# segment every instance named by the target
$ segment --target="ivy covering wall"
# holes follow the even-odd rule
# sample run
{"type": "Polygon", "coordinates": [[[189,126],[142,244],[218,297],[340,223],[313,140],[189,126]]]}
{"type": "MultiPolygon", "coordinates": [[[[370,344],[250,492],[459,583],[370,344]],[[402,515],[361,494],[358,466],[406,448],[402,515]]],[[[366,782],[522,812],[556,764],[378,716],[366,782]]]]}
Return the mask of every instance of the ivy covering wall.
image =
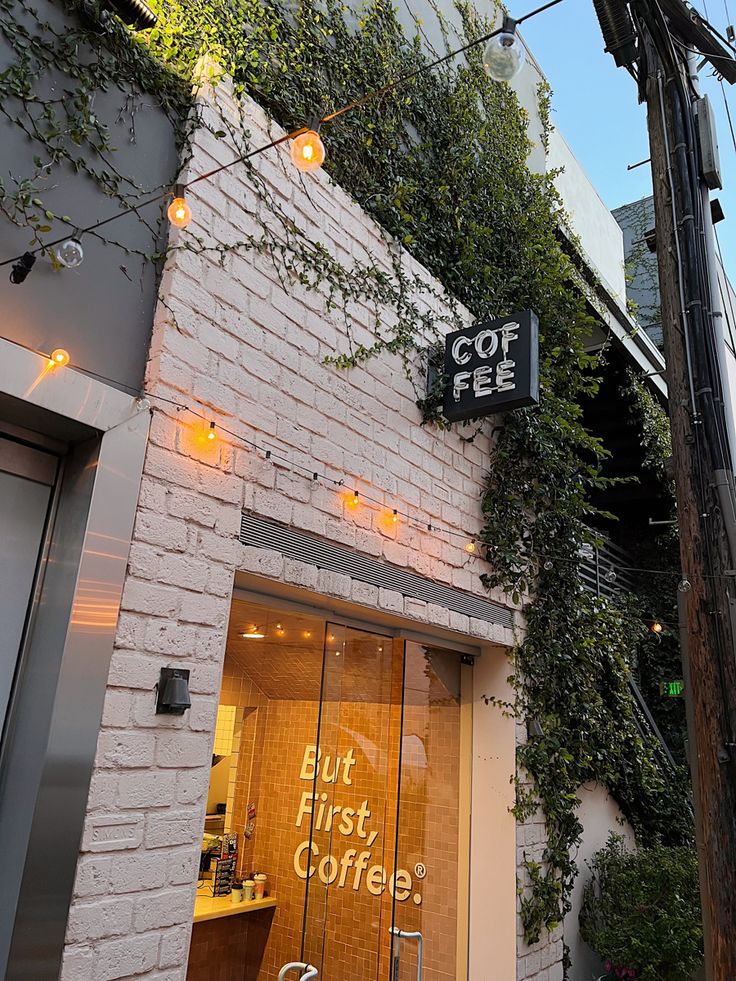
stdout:
{"type": "MultiPolygon", "coordinates": [[[[691,839],[685,772],[665,772],[657,745],[637,727],[627,681],[646,639],[642,603],[633,597],[597,598],[582,590],[577,555],[582,542],[590,540],[591,492],[605,483],[600,466],[607,450],[582,424],[581,400],[596,393],[599,364],[583,347],[594,321],[580,281],[574,249],[562,245],[560,206],[550,178],[528,172],[526,118],[511,88],[487,79],[475,48],[462,60],[453,61],[326,127],[327,170],[398,243],[409,251],[478,318],[532,307],[540,318],[541,405],[507,414],[497,432],[482,507],[484,517],[483,548],[492,570],[484,580],[528,601],[526,638],[515,653],[516,712],[537,722],[527,743],[519,749],[519,820],[542,803],[550,838],[542,863],[528,862],[522,907],[526,940],[533,942],[562,919],[576,869],[571,855],[582,831],[576,816],[577,788],[587,780],[600,780],[611,789],[642,840],[681,844],[691,839]]],[[[93,113],[94,93],[119,77],[133,78],[179,116],[182,147],[186,147],[187,94],[197,63],[206,54],[231,74],[240,92],[252,95],[285,127],[298,127],[423,64],[429,58],[419,39],[405,38],[389,3],[371,0],[357,12],[334,0],[307,0],[289,7],[257,0],[154,0],[160,26],[134,37],[90,0],[69,0],[68,6],[83,19],[63,37],[39,25],[35,40],[20,31],[15,10],[28,1],[0,0],[1,29],[17,53],[17,63],[0,76],[0,102],[5,113],[28,112],[35,120],[26,130],[39,147],[36,172],[5,183],[0,203],[7,218],[34,226],[38,241],[59,216],[45,214],[43,184],[60,159],[76,158],[79,145],[92,155],[79,178],[98,182],[101,193],[124,200],[128,191],[105,163],[113,150],[93,113]],[[33,85],[51,66],[66,73],[71,95],[34,118],[33,85]]],[[[375,345],[338,352],[337,364],[358,370],[360,361],[387,349],[415,365],[443,326],[415,313],[397,265],[394,278],[366,269],[363,275],[341,269],[311,244],[292,238],[279,257],[288,275],[302,276],[336,300],[364,295],[398,310],[396,326],[376,325],[375,345]]],[[[471,6],[455,0],[468,39],[490,29],[471,6]]],[[[440,424],[438,391],[423,402],[427,424],[440,424]]],[[[264,247],[253,240],[222,249],[264,247]]],[[[649,406],[662,426],[661,409],[649,406]]]]}

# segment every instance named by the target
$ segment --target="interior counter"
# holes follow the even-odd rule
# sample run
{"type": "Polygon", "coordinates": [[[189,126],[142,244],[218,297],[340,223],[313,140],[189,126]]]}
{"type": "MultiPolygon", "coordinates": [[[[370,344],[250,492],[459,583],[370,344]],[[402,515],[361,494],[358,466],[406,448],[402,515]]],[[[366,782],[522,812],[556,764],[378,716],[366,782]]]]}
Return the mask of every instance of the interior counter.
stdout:
{"type": "Polygon", "coordinates": [[[195,902],[193,922],[197,923],[229,916],[238,915],[276,907],[277,903],[276,898],[270,897],[248,902],[233,903],[230,895],[215,897],[198,891],[195,902]]]}

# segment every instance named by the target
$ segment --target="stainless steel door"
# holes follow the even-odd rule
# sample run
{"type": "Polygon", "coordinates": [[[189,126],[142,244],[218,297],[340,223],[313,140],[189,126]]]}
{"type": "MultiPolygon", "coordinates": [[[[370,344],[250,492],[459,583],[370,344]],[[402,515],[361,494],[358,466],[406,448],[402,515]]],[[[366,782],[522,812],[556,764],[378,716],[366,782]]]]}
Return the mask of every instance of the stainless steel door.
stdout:
{"type": "Polygon", "coordinates": [[[58,469],[58,457],[11,439],[0,437],[0,622],[3,626],[0,636],[0,734],[3,729],[14,680],[17,672],[19,653],[30,612],[33,589],[42,547],[53,487],[58,469]]]}

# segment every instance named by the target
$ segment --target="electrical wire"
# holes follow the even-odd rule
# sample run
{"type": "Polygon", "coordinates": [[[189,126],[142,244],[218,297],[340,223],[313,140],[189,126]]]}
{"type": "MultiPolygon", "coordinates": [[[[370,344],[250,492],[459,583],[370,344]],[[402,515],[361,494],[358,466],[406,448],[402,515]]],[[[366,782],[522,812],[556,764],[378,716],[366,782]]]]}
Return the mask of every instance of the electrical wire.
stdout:
{"type": "MultiPolygon", "coordinates": [[[[343,107],[319,119],[319,125],[331,123],[346,113],[360,108],[401,86],[410,82],[423,73],[428,72],[475,47],[503,33],[503,26],[463,45],[407,74],[403,75],[364,95],[343,107]]],[[[178,182],[183,188],[188,189],[260,154],[277,147],[309,131],[309,127],[304,126],[283,135],[203,174],[192,178],[187,182],[178,182]]],[[[96,231],[114,221],[170,197],[171,189],[167,190],[87,226],[67,222],[81,235],[96,231]]],[[[564,1],[563,0],[551,0],[516,19],[517,26],[564,1]]],[[[32,255],[42,253],[65,241],[69,237],[65,235],[44,244],[25,251],[32,255]]],[[[18,262],[23,254],[0,261],[0,267],[18,262]]]]}
{"type": "Polygon", "coordinates": [[[735,154],[736,152],[736,133],[734,129],[734,124],[732,120],[729,103],[726,96],[725,87],[722,79],[720,79],[720,86],[722,93],[724,105],[729,127],[731,138],[735,154]]]}

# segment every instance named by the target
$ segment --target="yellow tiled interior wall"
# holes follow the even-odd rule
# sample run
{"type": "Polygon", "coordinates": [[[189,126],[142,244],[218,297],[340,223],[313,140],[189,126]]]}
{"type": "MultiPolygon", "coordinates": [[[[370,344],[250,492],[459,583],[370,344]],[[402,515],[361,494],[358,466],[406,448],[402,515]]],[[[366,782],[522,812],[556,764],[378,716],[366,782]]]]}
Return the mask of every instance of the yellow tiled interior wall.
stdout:
{"type": "MultiPolygon", "coordinates": [[[[304,956],[320,969],[320,976],[338,981],[389,981],[392,925],[425,934],[424,981],[451,981],[455,978],[457,890],[459,703],[447,693],[424,657],[407,662],[403,735],[401,739],[401,658],[392,660],[390,640],[370,688],[382,701],[328,700],[321,705],[320,740],[324,762],[334,771],[336,758],[341,760],[336,782],[317,781],[318,805],[325,804],[322,826],[312,829],[313,865],[332,854],[337,867],[350,848],[357,852],[341,886],[339,878],[327,887],[316,873],[307,885],[294,869],[296,849],[310,838],[309,815],[303,814],[300,828],[296,824],[304,792],[312,793],[313,783],[300,775],[308,747],[315,745],[320,706],[319,699],[268,698],[252,680],[240,661],[226,657],[222,691],[222,706],[243,712],[238,758],[232,798],[228,800],[228,827],[240,835],[240,867],[243,874],[261,870],[268,875],[268,891],[278,900],[257,976],[260,981],[275,981],[284,962],[301,959],[305,896],[308,902],[304,956]],[[410,894],[393,904],[386,888],[379,897],[367,890],[367,875],[373,866],[382,866],[390,877],[398,852],[398,868],[412,877],[410,894]],[[365,835],[339,833],[339,811],[330,830],[324,818],[331,806],[358,811],[365,800],[371,814],[363,821],[365,835]],[[356,888],[355,865],[360,852],[371,852],[356,888]],[[250,803],[257,814],[250,841],[244,839],[250,803]],[[401,791],[398,844],[396,838],[396,809],[401,749],[401,791]],[[418,878],[416,868],[423,865],[427,875],[418,878]]],[[[405,940],[401,946],[401,978],[416,976],[416,943],[405,940]]],[[[339,685],[340,692],[355,692],[352,682],[339,685]]]]}
{"type": "Polygon", "coordinates": [[[220,756],[229,756],[233,751],[233,743],[237,709],[235,705],[224,704],[221,702],[218,708],[215,731],[215,736],[213,748],[213,754],[220,756]]]}

